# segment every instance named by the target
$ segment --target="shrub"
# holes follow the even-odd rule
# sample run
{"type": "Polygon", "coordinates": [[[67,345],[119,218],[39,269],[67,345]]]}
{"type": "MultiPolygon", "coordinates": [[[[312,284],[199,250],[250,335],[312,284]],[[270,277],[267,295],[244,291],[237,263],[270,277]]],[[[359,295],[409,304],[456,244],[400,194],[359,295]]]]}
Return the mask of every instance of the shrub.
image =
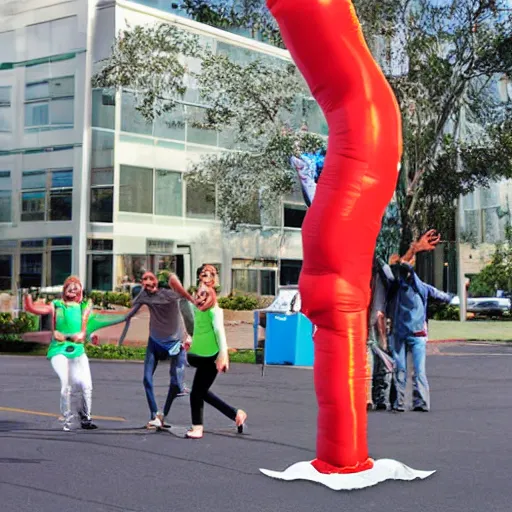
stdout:
{"type": "Polygon", "coordinates": [[[131,307],[131,298],[129,293],[123,292],[110,292],[92,291],[88,294],[88,298],[93,302],[94,306],[96,306],[104,309],[108,309],[115,305],[120,306],[127,307],[127,308],[131,307]]]}
{"type": "Polygon", "coordinates": [[[224,309],[233,310],[244,311],[253,310],[258,308],[258,300],[256,297],[248,295],[231,295],[227,297],[222,297],[218,299],[219,306],[224,309]]]}
{"type": "Polygon", "coordinates": [[[451,305],[445,304],[434,304],[431,309],[429,306],[429,316],[435,320],[456,321],[460,319],[460,311],[458,306],[451,305]]]}
{"type": "Polygon", "coordinates": [[[0,335],[11,334],[22,334],[28,332],[34,332],[39,330],[39,326],[40,320],[39,316],[24,312],[21,312],[17,318],[13,318],[10,313],[0,313],[0,335]]]}
{"type": "Polygon", "coordinates": [[[88,344],[85,346],[88,357],[95,359],[115,359],[138,360],[144,360],[146,347],[133,347],[113,345],[94,345],[88,344]]]}

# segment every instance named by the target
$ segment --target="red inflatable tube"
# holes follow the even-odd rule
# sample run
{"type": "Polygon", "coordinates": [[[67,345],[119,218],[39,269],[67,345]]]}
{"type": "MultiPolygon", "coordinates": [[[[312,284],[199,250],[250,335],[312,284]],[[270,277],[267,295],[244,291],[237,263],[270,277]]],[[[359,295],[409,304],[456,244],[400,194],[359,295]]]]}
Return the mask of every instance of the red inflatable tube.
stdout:
{"type": "Polygon", "coordinates": [[[372,467],[367,448],[366,373],[367,309],[369,301],[372,259],[383,213],[394,192],[402,150],[401,120],[397,102],[389,85],[366,45],[353,5],[349,0],[268,0],[268,5],[279,25],[286,45],[323,111],[329,126],[328,152],[313,202],[306,216],[302,230],[304,257],[299,284],[304,314],[316,325],[314,379],[318,405],[317,458],[312,464],[322,473],[342,473],[363,471],[372,467]]]}

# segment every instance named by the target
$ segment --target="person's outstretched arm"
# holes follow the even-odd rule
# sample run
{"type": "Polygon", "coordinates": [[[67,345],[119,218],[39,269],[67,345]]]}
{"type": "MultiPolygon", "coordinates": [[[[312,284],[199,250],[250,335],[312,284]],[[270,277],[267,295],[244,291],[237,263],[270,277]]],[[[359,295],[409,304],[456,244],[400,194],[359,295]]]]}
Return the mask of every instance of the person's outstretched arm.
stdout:
{"type": "Polygon", "coordinates": [[[193,297],[186,291],[178,277],[175,274],[171,274],[169,278],[168,285],[169,283],[170,288],[180,295],[185,298],[189,301],[193,303],[195,302],[193,297]]]}
{"type": "Polygon", "coordinates": [[[24,298],[24,304],[25,310],[33,314],[38,315],[43,315],[54,314],[54,307],[52,303],[48,304],[34,303],[31,294],[26,294],[24,298]]]}
{"type": "Polygon", "coordinates": [[[134,303],[134,305],[131,310],[126,317],[126,321],[125,326],[121,335],[119,339],[118,343],[119,347],[123,343],[130,326],[130,322],[134,315],[138,312],[142,305],[142,303],[134,303]]]}
{"type": "Polygon", "coordinates": [[[224,324],[223,310],[218,305],[212,308],[213,318],[213,326],[219,348],[219,352],[216,363],[219,372],[229,370],[229,361],[228,348],[224,324]]]}

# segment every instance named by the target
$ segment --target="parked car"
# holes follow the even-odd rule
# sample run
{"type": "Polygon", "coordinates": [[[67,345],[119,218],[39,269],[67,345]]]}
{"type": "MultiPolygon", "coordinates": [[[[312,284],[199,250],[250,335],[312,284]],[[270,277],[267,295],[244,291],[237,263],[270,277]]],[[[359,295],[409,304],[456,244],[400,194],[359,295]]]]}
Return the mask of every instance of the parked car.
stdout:
{"type": "MultiPolygon", "coordinates": [[[[505,313],[511,312],[511,302],[510,298],[488,297],[483,298],[467,298],[467,312],[477,315],[496,317],[500,317],[505,313]]],[[[459,298],[456,295],[449,304],[459,306],[460,304],[459,298]]]]}

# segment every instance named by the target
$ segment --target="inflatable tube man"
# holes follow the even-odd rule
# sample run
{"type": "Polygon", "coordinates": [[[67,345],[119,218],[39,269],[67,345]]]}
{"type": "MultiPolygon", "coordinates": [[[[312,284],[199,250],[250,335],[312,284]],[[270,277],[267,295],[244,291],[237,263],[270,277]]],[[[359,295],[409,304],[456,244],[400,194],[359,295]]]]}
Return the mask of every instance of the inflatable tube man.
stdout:
{"type": "Polygon", "coordinates": [[[323,171],[302,228],[303,246],[303,265],[299,283],[303,312],[316,327],[314,377],[318,406],[316,457],[314,461],[295,464],[282,473],[262,470],[268,476],[287,480],[306,479],[322,483],[334,489],[362,488],[389,479],[425,478],[432,473],[415,471],[396,461],[388,460],[373,461],[367,454],[366,370],[367,311],[370,295],[372,261],[382,216],[395,188],[402,151],[401,119],[398,106],[392,90],[368,49],[351,0],[266,0],[280,27],[283,39],[295,62],[307,82],[312,94],[322,109],[329,127],[329,143],[323,171]]]}

